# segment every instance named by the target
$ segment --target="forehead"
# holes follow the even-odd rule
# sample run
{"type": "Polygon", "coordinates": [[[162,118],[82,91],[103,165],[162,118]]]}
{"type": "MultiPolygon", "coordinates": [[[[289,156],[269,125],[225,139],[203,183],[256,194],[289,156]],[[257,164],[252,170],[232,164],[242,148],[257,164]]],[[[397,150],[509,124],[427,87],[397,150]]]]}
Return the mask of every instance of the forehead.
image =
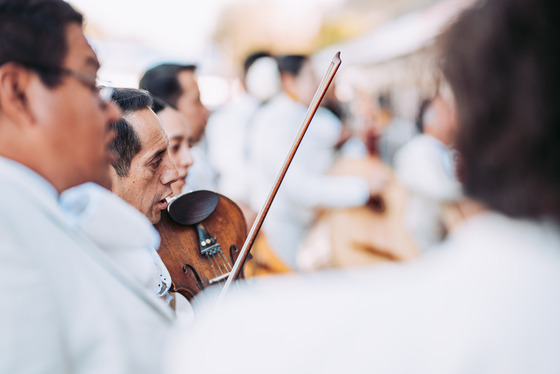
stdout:
{"type": "Polygon", "coordinates": [[[184,93],[186,94],[190,94],[194,92],[198,92],[198,85],[196,80],[195,73],[192,71],[185,70],[181,72],[180,72],[178,76],[177,76],[179,83],[183,89],[184,93]]]}
{"type": "Polygon", "coordinates": [[[141,147],[141,151],[133,158],[148,161],[157,153],[167,148],[168,142],[167,136],[164,131],[158,118],[154,112],[150,109],[144,109],[123,115],[123,117],[134,129],[140,139],[141,147]]]}
{"type": "Polygon", "coordinates": [[[165,130],[169,137],[170,138],[179,136],[183,136],[187,138],[191,136],[191,131],[186,117],[178,111],[170,107],[167,107],[159,112],[158,115],[165,130]]]}
{"type": "Polygon", "coordinates": [[[64,66],[71,68],[81,69],[88,71],[97,71],[100,65],[96,55],[83,33],[81,26],[75,23],[70,23],[66,28],[66,38],[68,47],[68,51],[64,61],[64,66]]]}
{"type": "Polygon", "coordinates": [[[299,77],[305,78],[314,77],[315,75],[313,67],[310,60],[306,60],[302,66],[302,67],[298,76],[299,77]]]}

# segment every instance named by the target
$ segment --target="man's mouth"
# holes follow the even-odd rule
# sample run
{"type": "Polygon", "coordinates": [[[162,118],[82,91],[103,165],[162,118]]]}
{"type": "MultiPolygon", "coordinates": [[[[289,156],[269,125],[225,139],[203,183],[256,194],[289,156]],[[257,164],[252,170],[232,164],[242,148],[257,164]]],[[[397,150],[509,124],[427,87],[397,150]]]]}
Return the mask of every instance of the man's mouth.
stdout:
{"type": "Polygon", "coordinates": [[[167,199],[163,199],[159,201],[159,204],[160,210],[164,210],[167,209],[168,203],[167,199]]]}

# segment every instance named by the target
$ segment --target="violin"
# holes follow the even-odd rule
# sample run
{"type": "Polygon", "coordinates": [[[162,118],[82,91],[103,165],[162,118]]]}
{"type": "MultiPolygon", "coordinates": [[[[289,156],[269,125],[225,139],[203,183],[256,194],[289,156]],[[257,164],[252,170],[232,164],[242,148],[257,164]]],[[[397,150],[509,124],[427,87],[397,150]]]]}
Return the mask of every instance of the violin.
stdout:
{"type": "MultiPolygon", "coordinates": [[[[220,194],[205,190],[199,190],[179,195],[170,201],[167,210],[162,211],[162,217],[159,223],[155,225],[161,237],[161,244],[158,253],[168,270],[172,279],[172,291],[180,293],[191,301],[197,294],[207,287],[224,282],[231,272],[233,265],[237,259],[247,235],[246,221],[240,208],[230,199],[220,194]]],[[[245,278],[242,271],[239,278],[245,278]]]]}
{"type": "Polygon", "coordinates": [[[169,203],[167,211],[162,211],[162,220],[155,226],[161,237],[161,244],[158,252],[169,271],[173,284],[173,289],[191,300],[206,287],[225,281],[219,297],[218,302],[222,299],[233,281],[243,277],[244,264],[250,257],[250,251],[274,198],[309,125],[341,63],[339,51],[334,57],[314,96],[298,133],[273,186],[248,235],[244,217],[239,207],[225,196],[209,191],[202,190],[180,195],[169,203]]]}

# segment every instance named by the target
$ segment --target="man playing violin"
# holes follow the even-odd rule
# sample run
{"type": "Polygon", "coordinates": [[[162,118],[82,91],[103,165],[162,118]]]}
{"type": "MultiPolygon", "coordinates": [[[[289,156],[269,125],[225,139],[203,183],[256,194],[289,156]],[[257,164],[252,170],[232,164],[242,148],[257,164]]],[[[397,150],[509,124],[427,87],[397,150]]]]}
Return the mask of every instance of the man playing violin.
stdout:
{"type": "Polygon", "coordinates": [[[151,108],[153,104],[150,94],[146,91],[135,89],[116,89],[113,98],[123,112],[122,118],[114,124],[117,135],[111,147],[116,155],[116,160],[111,171],[112,179],[112,191],[130,204],[135,207],[149,219],[152,224],[158,223],[161,217],[161,210],[167,208],[167,198],[173,195],[172,184],[178,181],[178,171],[168,151],[169,141],[159,119],[151,108]]]}
{"type": "MultiPolygon", "coordinates": [[[[160,103],[155,105],[151,96],[147,91],[130,88],[116,88],[113,94],[113,100],[123,112],[123,117],[112,125],[118,134],[110,147],[116,157],[111,169],[112,183],[112,191],[139,211],[153,224],[157,224],[161,218],[161,211],[167,208],[167,198],[180,192],[187,176],[187,170],[193,163],[189,145],[190,134],[184,117],[176,110],[170,107],[163,107],[160,103]],[[162,125],[162,120],[152,111],[153,106],[165,121],[170,140],[162,125]]],[[[159,240],[148,250],[150,257],[137,251],[129,253],[128,258],[118,262],[129,268],[129,272],[166,301],[172,302],[174,309],[182,312],[182,318],[192,318],[192,310],[190,305],[181,295],[173,297],[168,293],[171,285],[171,278],[165,265],[156,253],[159,240]],[[137,266],[131,265],[131,255],[137,262],[137,266]]]]}

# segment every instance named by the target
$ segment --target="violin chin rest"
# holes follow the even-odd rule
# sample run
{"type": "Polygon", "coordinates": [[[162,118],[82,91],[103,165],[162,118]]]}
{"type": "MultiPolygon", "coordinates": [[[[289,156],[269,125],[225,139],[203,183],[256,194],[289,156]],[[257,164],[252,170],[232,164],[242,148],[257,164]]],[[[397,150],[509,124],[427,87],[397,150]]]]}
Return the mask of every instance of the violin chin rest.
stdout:
{"type": "Polygon", "coordinates": [[[214,192],[206,190],[198,190],[185,193],[177,196],[170,201],[167,208],[169,214],[173,221],[179,224],[186,225],[194,225],[199,223],[211,215],[216,208],[219,201],[219,195],[214,192]]]}

